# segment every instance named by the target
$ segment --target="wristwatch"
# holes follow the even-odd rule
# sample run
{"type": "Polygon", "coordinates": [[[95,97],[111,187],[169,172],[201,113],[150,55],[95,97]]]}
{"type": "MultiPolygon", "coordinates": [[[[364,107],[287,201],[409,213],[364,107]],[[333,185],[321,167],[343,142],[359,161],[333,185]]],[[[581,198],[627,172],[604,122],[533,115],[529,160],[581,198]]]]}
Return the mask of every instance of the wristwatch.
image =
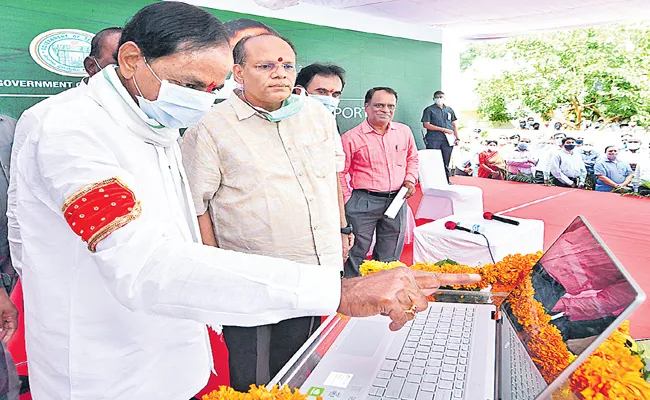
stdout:
{"type": "Polygon", "coordinates": [[[342,228],[341,229],[341,234],[349,235],[352,234],[353,230],[352,226],[349,222],[346,227],[342,228]]]}

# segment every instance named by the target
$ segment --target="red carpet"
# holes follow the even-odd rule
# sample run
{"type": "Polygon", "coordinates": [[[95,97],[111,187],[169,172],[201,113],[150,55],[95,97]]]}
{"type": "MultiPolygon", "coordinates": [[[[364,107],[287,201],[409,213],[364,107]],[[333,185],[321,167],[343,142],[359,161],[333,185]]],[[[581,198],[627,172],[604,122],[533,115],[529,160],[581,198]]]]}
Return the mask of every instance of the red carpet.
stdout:
{"type": "MultiPolygon", "coordinates": [[[[617,194],[580,190],[466,177],[452,177],[453,184],[478,186],[483,190],[485,211],[498,212],[514,209],[503,214],[521,218],[539,219],[545,221],[545,235],[544,246],[546,250],[577,215],[583,216],[593,227],[606,244],[646,293],[650,296],[650,256],[645,251],[649,243],[650,231],[650,200],[642,198],[624,197],[617,194]]],[[[631,316],[631,333],[634,338],[650,338],[650,302],[645,302],[631,316]]],[[[407,265],[412,263],[412,244],[404,247],[402,259],[407,265]]],[[[415,214],[421,198],[420,190],[408,201],[415,214]]],[[[430,221],[426,220],[415,220],[418,226],[430,221]]]]}

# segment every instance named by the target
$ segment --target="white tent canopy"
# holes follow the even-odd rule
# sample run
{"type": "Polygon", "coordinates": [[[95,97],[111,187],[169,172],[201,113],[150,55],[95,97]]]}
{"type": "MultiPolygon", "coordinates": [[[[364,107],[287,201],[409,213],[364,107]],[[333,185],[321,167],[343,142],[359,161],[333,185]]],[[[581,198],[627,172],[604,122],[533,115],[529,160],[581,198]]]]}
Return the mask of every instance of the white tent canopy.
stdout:
{"type": "Polygon", "coordinates": [[[622,21],[634,21],[650,18],[650,0],[487,0],[253,0],[259,5],[276,10],[303,4],[309,4],[334,9],[349,11],[375,17],[379,17],[414,25],[440,28],[454,36],[466,39],[479,39],[496,38],[541,31],[566,29],[622,21]]]}

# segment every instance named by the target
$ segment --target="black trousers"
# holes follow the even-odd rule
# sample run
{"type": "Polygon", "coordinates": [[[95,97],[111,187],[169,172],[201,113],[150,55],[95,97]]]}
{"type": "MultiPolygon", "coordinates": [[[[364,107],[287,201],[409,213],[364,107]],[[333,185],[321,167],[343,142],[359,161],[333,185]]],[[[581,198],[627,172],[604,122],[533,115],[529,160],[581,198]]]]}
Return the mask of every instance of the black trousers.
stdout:
{"type": "Polygon", "coordinates": [[[425,138],[426,145],[427,149],[437,149],[441,150],[446,175],[449,182],[450,171],[449,166],[453,149],[453,145],[451,147],[446,139],[442,140],[429,140],[425,138]]]}
{"type": "Polygon", "coordinates": [[[460,169],[456,167],[455,166],[454,175],[461,176],[471,176],[471,175],[460,169]]]}
{"type": "Polygon", "coordinates": [[[320,325],[322,317],[301,317],[282,321],[276,324],[253,327],[223,327],[223,335],[229,354],[229,363],[231,387],[240,392],[247,392],[251,384],[267,384],[274,377],[320,325]]]}
{"type": "Polygon", "coordinates": [[[571,188],[572,186],[566,184],[553,176],[551,178],[553,185],[560,187],[571,188]]]}

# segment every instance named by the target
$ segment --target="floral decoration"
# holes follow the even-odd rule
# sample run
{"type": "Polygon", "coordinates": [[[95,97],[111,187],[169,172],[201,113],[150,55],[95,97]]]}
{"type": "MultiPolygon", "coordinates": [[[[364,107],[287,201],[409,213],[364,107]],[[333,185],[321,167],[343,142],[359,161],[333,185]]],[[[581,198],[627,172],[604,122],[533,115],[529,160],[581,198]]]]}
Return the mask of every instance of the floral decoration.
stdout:
{"type": "MultiPolygon", "coordinates": [[[[553,381],[576,357],[567,347],[558,328],[550,323],[551,319],[540,302],[535,299],[530,272],[543,253],[539,253],[524,255],[518,254],[506,256],[502,261],[480,267],[461,265],[450,260],[436,263],[417,263],[409,268],[436,273],[475,273],[481,275],[483,281],[471,285],[455,286],[451,289],[477,290],[490,288],[491,293],[510,293],[508,304],[522,329],[519,336],[530,351],[532,359],[547,382],[553,381]]],[[[564,387],[553,394],[553,400],[571,400],[575,399],[596,400],[616,399],[625,400],[650,400],[650,384],[646,380],[650,375],[633,339],[629,335],[629,321],[626,321],[574,372],[564,387]]],[[[362,275],[378,272],[406,265],[400,262],[384,263],[376,261],[365,261],[360,268],[362,275]]],[[[495,296],[493,302],[498,307],[504,296],[495,296]]],[[[432,295],[429,300],[436,300],[432,295]]]]}

